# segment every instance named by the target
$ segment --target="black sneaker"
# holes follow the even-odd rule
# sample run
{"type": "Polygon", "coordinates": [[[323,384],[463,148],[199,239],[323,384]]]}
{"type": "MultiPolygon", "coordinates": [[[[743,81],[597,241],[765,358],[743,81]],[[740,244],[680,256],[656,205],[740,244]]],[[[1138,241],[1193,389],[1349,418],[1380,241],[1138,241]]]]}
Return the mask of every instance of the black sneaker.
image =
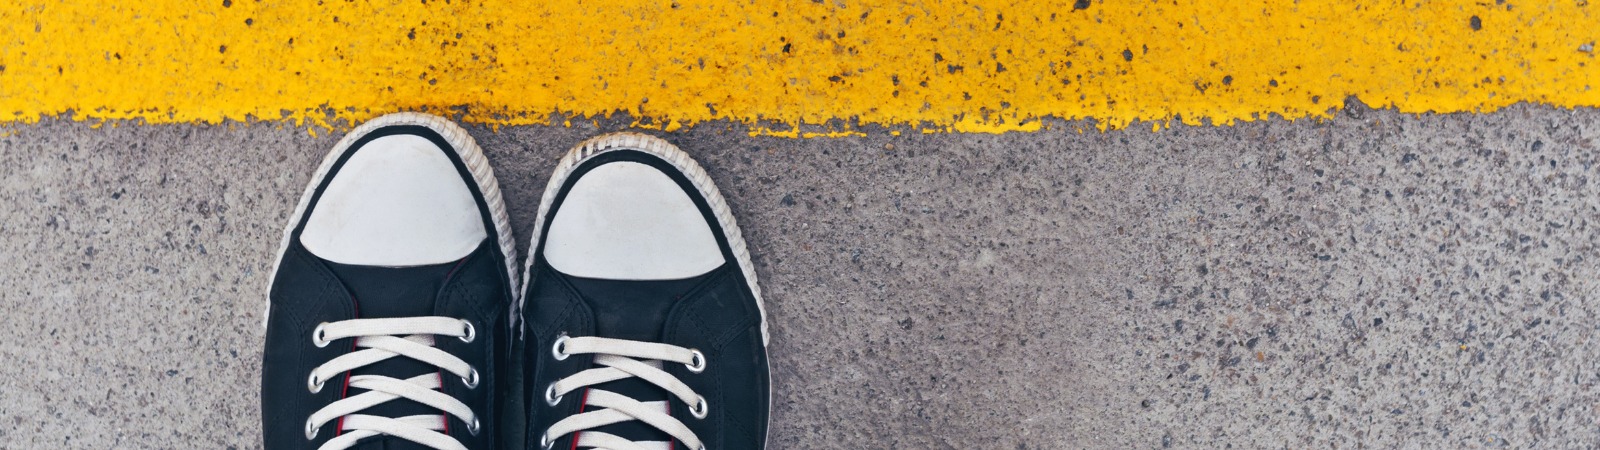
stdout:
{"type": "Polygon", "coordinates": [[[324,159],[288,225],[270,289],[262,377],[263,442],[266,449],[491,449],[502,445],[492,420],[506,407],[496,373],[508,369],[515,251],[498,185],[482,153],[465,131],[439,117],[403,112],[384,116],[357,127],[324,159]]]}
{"type": "Polygon", "coordinates": [[[764,448],[768,424],[770,384],[765,348],[767,328],[752,263],[728,206],[706,174],[689,156],[664,140],[640,134],[624,133],[597,137],[575,147],[562,159],[543,196],[525,274],[523,322],[528,448],[674,449],[752,450],[764,448]]]}

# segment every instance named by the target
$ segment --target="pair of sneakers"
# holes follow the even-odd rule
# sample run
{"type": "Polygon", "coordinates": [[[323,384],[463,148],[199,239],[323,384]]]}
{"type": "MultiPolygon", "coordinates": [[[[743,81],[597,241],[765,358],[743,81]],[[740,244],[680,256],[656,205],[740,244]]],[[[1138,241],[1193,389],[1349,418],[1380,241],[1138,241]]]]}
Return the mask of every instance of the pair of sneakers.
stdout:
{"type": "Polygon", "coordinates": [[[606,135],[580,143],[562,158],[542,197],[521,278],[517,276],[515,244],[498,184],[485,156],[465,131],[443,118],[400,112],[358,126],[325,157],[289,222],[270,287],[261,390],[264,446],[269,449],[487,449],[738,450],[763,448],[768,424],[770,390],[764,315],[752,263],[728,206],[703,170],[689,156],[664,140],[632,132],[606,135]]]}

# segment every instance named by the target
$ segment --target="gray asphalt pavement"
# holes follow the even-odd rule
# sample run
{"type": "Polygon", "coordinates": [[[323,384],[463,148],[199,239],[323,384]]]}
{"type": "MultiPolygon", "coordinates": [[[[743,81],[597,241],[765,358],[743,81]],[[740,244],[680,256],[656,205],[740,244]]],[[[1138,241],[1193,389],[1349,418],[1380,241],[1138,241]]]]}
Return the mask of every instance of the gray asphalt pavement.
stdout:
{"type": "MultiPolygon", "coordinates": [[[[1329,120],[1269,121],[1230,126],[1078,133],[1065,126],[1028,135],[871,134],[867,137],[805,140],[748,137],[738,125],[710,124],[663,135],[697,157],[721,186],[744,228],[768,299],[775,384],[773,449],[1340,448],[1593,448],[1600,445],[1600,147],[1600,111],[1519,106],[1498,113],[1415,116],[1358,108],[1329,120]]],[[[316,163],[340,136],[273,123],[208,126],[104,126],[48,121],[10,127],[0,153],[0,448],[257,448],[262,301],[281,230],[316,163]]],[[[598,126],[469,128],[495,164],[523,246],[548,172],[568,146],[625,122],[598,126]]]]}

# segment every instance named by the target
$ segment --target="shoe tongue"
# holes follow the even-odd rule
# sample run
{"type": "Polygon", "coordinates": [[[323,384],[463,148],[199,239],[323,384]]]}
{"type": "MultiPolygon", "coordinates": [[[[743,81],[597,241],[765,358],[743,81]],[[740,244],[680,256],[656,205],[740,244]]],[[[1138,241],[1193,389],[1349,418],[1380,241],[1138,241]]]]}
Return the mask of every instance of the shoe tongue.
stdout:
{"type": "MultiPolygon", "coordinates": [[[[664,390],[638,378],[630,378],[597,385],[590,388],[613,392],[643,402],[659,402],[662,412],[667,414],[670,410],[667,402],[669,394],[664,390]]],[[[635,442],[658,441],[672,441],[671,436],[641,421],[633,420],[605,426],[589,430],[612,434],[635,442]]],[[[601,408],[591,405],[585,405],[583,411],[593,411],[601,408]]],[[[582,396],[587,392],[579,391],[568,395],[582,396]]]]}
{"type": "MultiPolygon", "coordinates": [[[[402,268],[344,265],[329,262],[330,269],[344,284],[355,299],[358,318],[391,318],[433,316],[436,299],[458,262],[435,265],[402,268]]],[[[437,367],[412,359],[399,356],[354,370],[351,375],[381,375],[401,380],[427,373],[441,373],[437,367]]],[[[359,414],[396,418],[414,415],[441,415],[441,411],[407,399],[397,399],[360,411],[359,414]]],[[[364,440],[354,448],[365,450],[393,450],[423,448],[403,439],[387,436],[364,440]]],[[[341,376],[329,381],[331,388],[343,388],[346,379],[341,376]]],[[[344,397],[352,397],[367,391],[350,387],[344,397]]],[[[453,375],[443,374],[445,382],[453,380],[453,375]]],[[[349,341],[342,341],[346,345],[354,345],[349,341]]]]}
{"type": "Polygon", "coordinates": [[[350,448],[352,450],[434,450],[434,448],[392,436],[381,436],[369,438],[360,441],[350,448]]]}
{"type": "MultiPolygon", "coordinates": [[[[600,337],[648,342],[660,342],[665,321],[673,305],[715,273],[714,272],[681,280],[624,281],[569,277],[570,283],[590,305],[596,320],[596,335],[600,337]]],[[[678,401],[663,389],[639,378],[627,378],[591,387],[616,393],[643,402],[669,402],[662,404],[663,412],[668,412],[670,403],[678,401]]],[[[612,434],[635,442],[656,441],[672,441],[671,436],[641,421],[628,421],[591,430],[612,434]]],[[[594,411],[596,407],[585,405],[584,411],[594,411]]],[[[583,396],[583,391],[567,394],[583,396]]],[[[675,364],[645,361],[654,364],[675,364]]]]}

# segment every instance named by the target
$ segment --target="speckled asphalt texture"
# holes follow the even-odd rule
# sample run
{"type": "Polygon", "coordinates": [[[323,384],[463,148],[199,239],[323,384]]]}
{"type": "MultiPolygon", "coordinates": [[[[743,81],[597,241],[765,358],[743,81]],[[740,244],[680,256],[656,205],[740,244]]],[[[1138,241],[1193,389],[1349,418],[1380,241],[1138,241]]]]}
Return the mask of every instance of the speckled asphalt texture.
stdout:
{"type": "MultiPolygon", "coordinates": [[[[768,298],[775,383],[773,449],[1328,448],[1592,448],[1600,444],[1600,280],[1600,111],[1520,106],[1486,115],[1411,116],[1356,107],[1332,119],[1080,134],[1063,130],[1001,135],[913,135],[811,140],[747,137],[737,125],[710,124],[667,136],[706,166],[732,204],[749,242],[768,298]]],[[[0,147],[0,448],[257,448],[262,298],[282,227],[317,162],[339,136],[272,124],[105,126],[51,121],[13,128],[0,147]]],[[[495,164],[523,246],[548,171],[569,145],[627,122],[573,127],[469,128],[495,164]]]]}

